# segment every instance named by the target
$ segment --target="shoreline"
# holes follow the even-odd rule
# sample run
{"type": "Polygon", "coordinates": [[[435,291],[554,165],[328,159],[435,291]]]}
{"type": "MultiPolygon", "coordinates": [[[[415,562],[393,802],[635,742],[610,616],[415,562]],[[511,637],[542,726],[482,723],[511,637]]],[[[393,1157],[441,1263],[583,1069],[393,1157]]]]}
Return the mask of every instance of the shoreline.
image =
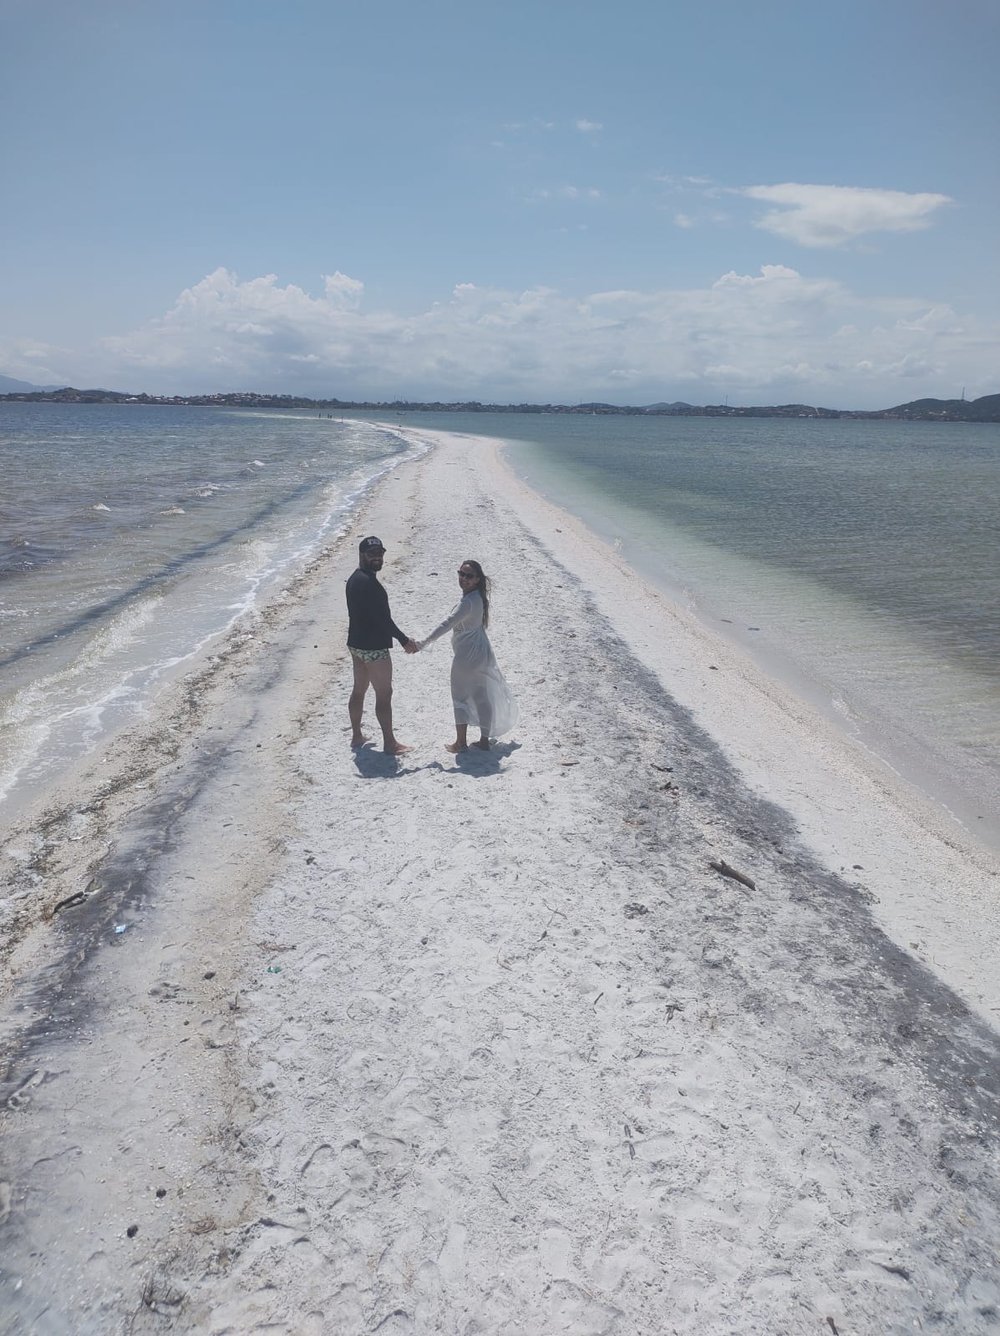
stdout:
{"type": "Polygon", "coordinates": [[[1000,1088],[993,931],[973,891],[990,873],[922,824],[752,668],[644,582],[576,520],[529,491],[498,458],[496,441],[418,431],[435,449],[389,473],[296,584],[179,686],[146,736],[115,744],[120,786],[95,767],[93,793],[66,794],[26,858],[25,884],[52,896],[90,885],[85,921],[71,907],[29,933],[9,962],[18,977],[5,1005],[0,1184],[0,1297],[15,1332],[124,1332],[253,1330],[267,1323],[298,1332],[571,1330],[644,1334],[672,1323],[690,1331],[908,1330],[935,1312],[964,1336],[988,1329],[1000,1214],[995,1105],[1000,1088]],[[402,762],[347,746],[344,583],[364,532],[387,542],[385,580],[397,624],[419,638],[458,600],[454,566],[475,554],[496,578],[490,638],[522,709],[518,732],[486,753],[449,757],[448,645],[395,659],[397,735],[415,748],[402,762]],[[720,859],[749,876],[752,889],[712,870],[720,859]]]}
{"type": "Polygon", "coordinates": [[[24,668],[10,685],[10,724],[0,779],[0,830],[22,824],[24,813],[45,803],[48,791],[71,790],[73,774],[85,770],[93,752],[113,753],[114,738],[143,731],[185,675],[202,670],[219,648],[225,653],[292,589],[350,526],[370,490],[402,461],[389,453],[323,487],[323,499],[313,515],[313,531],[303,531],[301,512],[285,513],[283,529],[258,534],[254,541],[271,549],[264,558],[237,552],[226,555],[226,585],[205,556],[223,540],[218,534],[207,545],[196,534],[194,551],[172,556],[154,578],[149,570],[141,570],[110,598],[97,597],[96,614],[111,621],[98,634],[96,654],[100,676],[84,667],[95,652],[87,638],[81,646],[76,631],[89,628],[95,610],[88,609],[74,620],[49,622],[43,635],[14,649],[11,663],[23,660],[24,668]],[[53,645],[61,646],[61,656],[54,663],[45,652],[53,645]]]}
{"type": "MultiPolygon", "coordinates": [[[[864,770],[880,774],[890,789],[910,794],[926,813],[926,821],[963,847],[984,850],[995,865],[1000,859],[1000,809],[993,800],[1000,778],[997,768],[956,771],[956,751],[947,752],[948,741],[908,731],[902,718],[889,716],[843,672],[830,674],[821,652],[804,657],[789,626],[789,608],[761,608],[752,590],[753,581],[738,574],[734,585],[716,578],[710,588],[691,583],[663,560],[670,547],[669,537],[630,530],[630,515],[613,501],[608,509],[581,487],[565,482],[532,452],[527,441],[518,439],[505,452],[508,464],[520,482],[549,502],[559,512],[569,511],[597,541],[664,597],[670,606],[752,666],[752,677],[765,680],[777,696],[822,719],[824,728],[845,739],[848,750],[864,770]],[[777,612],[778,626],[771,625],[777,612]]],[[[878,659],[856,664],[854,670],[864,676],[890,670],[895,655],[910,656],[915,647],[897,631],[878,659]]],[[[875,614],[858,608],[850,634],[879,642],[885,633],[875,614]]],[[[960,674],[959,666],[939,664],[935,672],[960,674]]],[[[731,557],[731,565],[745,571],[745,560],[731,557]]],[[[974,689],[967,682],[958,691],[974,689]]]]}
{"type": "Polygon", "coordinates": [[[1000,1016],[1000,981],[993,987],[991,962],[1000,950],[1000,857],[945,807],[917,789],[860,740],[848,735],[782,682],[767,674],[739,642],[710,626],[640,574],[583,521],[536,492],[516,474],[495,439],[476,438],[494,452],[494,483],[511,491],[568,569],[583,567],[601,610],[719,745],[753,790],[763,793],[793,817],[803,838],[832,871],[855,872],[884,909],[884,924],[898,943],[918,937],[934,953],[932,965],[989,1018],[1000,1016]],[[922,901],[897,885],[918,883],[922,876],[938,887],[941,903],[922,901]],[[667,634],[650,625],[647,609],[653,607],[667,634]],[[962,960],[969,950],[978,958],[969,969],[962,960]]]}

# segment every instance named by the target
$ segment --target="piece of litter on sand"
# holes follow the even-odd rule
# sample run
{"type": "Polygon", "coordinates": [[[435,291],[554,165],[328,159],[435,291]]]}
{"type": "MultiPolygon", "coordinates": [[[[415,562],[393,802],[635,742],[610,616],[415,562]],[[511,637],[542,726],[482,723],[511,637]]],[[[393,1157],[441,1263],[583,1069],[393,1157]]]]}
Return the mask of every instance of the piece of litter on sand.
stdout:
{"type": "Polygon", "coordinates": [[[720,859],[710,861],[709,866],[720,874],[736,881],[754,891],[757,889],[754,881],[737,869],[720,859]]]}
{"type": "Polygon", "coordinates": [[[271,965],[267,967],[266,972],[273,974],[278,974],[282,972],[282,967],[277,965],[271,965]]]}
{"type": "Polygon", "coordinates": [[[124,933],[127,929],[128,925],[126,924],[119,924],[114,926],[114,930],[115,934],[120,934],[124,933]]]}
{"type": "Polygon", "coordinates": [[[78,891],[58,902],[52,909],[50,913],[54,915],[63,909],[73,907],[84,902],[87,898],[87,893],[84,891],[78,891]]]}

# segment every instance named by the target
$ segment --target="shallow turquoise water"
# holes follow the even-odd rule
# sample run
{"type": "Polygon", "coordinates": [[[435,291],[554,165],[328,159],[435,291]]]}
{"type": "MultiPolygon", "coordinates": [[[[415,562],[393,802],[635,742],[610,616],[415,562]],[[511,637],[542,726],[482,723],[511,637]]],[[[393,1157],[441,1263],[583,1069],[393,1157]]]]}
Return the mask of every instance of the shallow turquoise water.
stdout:
{"type": "Polygon", "coordinates": [[[617,546],[632,564],[719,632],[741,644],[759,663],[916,783],[954,809],[979,834],[1000,828],[1000,427],[982,425],[776,419],[658,418],[548,415],[408,414],[405,423],[500,437],[510,442],[509,456],[521,476],[617,546]]]}
{"type": "Polygon", "coordinates": [[[531,484],[586,520],[639,570],[899,770],[984,832],[1000,813],[1000,428],[990,425],[492,414],[409,414],[377,423],[306,413],[277,414],[160,407],[8,404],[0,413],[0,786],[97,735],[109,720],[141,708],[162,673],[249,609],[346,521],[369,485],[408,453],[393,427],[435,428],[506,439],[512,464],[531,484]]]}

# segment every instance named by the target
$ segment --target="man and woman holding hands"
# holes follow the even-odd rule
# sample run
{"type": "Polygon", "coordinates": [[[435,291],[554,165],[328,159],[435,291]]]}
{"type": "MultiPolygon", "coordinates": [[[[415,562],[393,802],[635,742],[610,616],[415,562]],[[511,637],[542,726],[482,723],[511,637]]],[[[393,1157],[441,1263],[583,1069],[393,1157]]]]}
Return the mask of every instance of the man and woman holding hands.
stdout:
{"type": "Polygon", "coordinates": [[[446,748],[454,754],[466,750],[468,727],[478,727],[481,736],[474,746],[489,750],[490,738],[511,731],[517,720],[517,706],[498,667],[486,630],[489,618],[490,581],[476,560],[464,560],[458,570],[461,599],[449,615],[421,642],[406,636],[392,620],[387,593],[376,577],[383,564],[385,548],[380,539],[371,535],[359,543],[359,567],[347,581],[348,645],[355,675],[348,708],[352,731],[352,747],[359,748],[368,741],[361,728],[365,696],[370,685],[374,689],[376,717],[382,732],[385,752],[397,756],[411,750],[394,737],[392,718],[392,664],[390,650],[393,638],[409,653],[416,653],[450,630],[452,635],[451,689],[457,737],[446,748]]]}

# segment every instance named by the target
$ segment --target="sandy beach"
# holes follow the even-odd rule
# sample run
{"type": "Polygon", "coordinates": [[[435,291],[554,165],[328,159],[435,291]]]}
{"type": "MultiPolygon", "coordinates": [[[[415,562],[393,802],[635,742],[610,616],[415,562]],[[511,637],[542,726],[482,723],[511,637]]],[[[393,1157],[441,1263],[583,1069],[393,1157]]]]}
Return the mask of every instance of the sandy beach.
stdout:
{"type": "Polygon", "coordinates": [[[167,688],[153,718],[100,754],[3,841],[0,1211],[0,1331],[14,1333],[560,1333],[814,1333],[993,1332],[1000,1329],[1000,871],[993,853],[639,577],[608,547],[516,479],[491,440],[406,430],[433,448],[388,476],[344,533],[273,603],[167,688]],[[485,751],[452,756],[448,639],[394,662],[396,733],[414,749],[400,760],[348,747],[345,583],[363,534],[378,533],[389,548],[382,576],[397,624],[422,638],[456,603],[458,562],[475,556],[495,580],[490,637],[521,711],[517,731],[485,751]]]}

